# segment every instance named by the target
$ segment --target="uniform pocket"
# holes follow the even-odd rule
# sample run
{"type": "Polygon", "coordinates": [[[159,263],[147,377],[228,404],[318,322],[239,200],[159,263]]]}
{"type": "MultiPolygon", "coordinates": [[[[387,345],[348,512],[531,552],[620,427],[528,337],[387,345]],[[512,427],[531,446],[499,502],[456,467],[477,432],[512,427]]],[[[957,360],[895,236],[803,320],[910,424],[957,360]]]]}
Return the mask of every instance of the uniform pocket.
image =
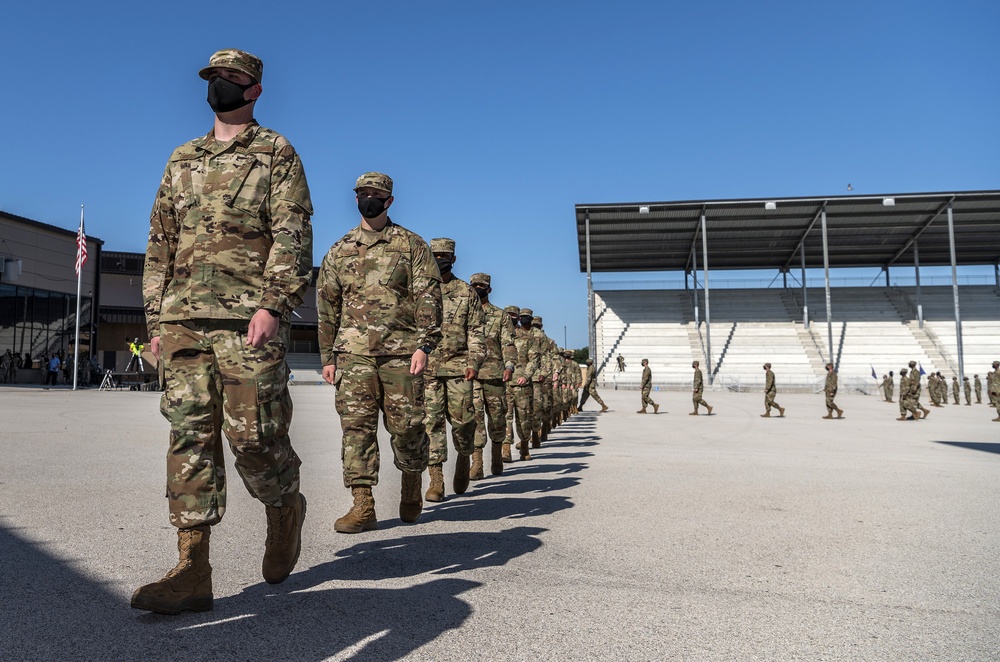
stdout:
{"type": "Polygon", "coordinates": [[[269,176],[263,163],[251,155],[244,155],[236,164],[236,170],[228,193],[224,195],[224,201],[228,206],[245,212],[255,218],[260,218],[262,206],[267,196],[269,184],[269,176]]]}

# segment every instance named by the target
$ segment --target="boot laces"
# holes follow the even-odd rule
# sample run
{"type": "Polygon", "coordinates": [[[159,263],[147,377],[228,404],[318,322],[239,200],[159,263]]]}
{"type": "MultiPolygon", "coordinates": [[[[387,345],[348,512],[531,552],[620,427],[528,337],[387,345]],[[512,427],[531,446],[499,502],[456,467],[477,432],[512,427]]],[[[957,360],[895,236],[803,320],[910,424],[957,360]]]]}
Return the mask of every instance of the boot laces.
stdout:
{"type": "Polygon", "coordinates": [[[279,536],[281,529],[285,508],[279,507],[266,507],[267,529],[267,534],[265,544],[270,544],[276,541],[279,536]]]}

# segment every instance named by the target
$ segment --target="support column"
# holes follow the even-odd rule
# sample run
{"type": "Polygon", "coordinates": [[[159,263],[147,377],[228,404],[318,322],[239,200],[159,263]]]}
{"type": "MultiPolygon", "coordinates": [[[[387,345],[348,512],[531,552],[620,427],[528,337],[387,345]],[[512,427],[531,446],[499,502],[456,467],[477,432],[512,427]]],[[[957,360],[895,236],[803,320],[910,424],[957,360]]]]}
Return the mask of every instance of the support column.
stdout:
{"type": "Polygon", "coordinates": [[[787,275],[787,271],[782,270],[783,284],[783,288],[786,289],[788,288],[787,275]]]}
{"type": "Polygon", "coordinates": [[[705,291],[705,301],[706,341],[707,365],[709,384],[710,386],[714,381],[713,376],[711,346],[710,309],[710,305],[709,301],[710,293],[708,274],[708,255],[707,248],[706,217],[703,209],[701,217],[701,227],[703,254],[703,280],[705,291]]]}
{"type": "Polygon", "coordinates": [[[692,272],[693,282],[693,295],[694,317],[696,328],[696,332],[700,332],[699,305],[697,282],[697,272],[698,268],[696,244],[693,244],[692,250],[693,262],[693,268],[692,272]]]}
{"type": "Polygon", "coordinates": [[[994,264],[995,276],[995,286],[1000,289],[1000,260],[994,264]]]}
{"type": "Polygon", "coordinates": [[[916,289],[916,303],[919,328],[923,330],[924,324],[922,310],[922,296],[920,278],[920,268],[918,242],[914,241],[913,245],[916,289]]]}
{"type": "Polygon", "coordinates": [[[822,238],[825,282],[825,293],[826,313],[828,328],[828,349],[829,357],[828,362],[834,364],[836,369],[837,362],[834,359],[834,352],[832,330],[832,322],[831,299],[829,273],[828,239],[827,230],[827,221],[826,208],[824,204],[821,213],[822,238]]]}
{"type": "Polygon", "coordinates": [[[598,366],[596,355],[596,325],[595,302],[592,281],[590,234],[590,218],[588,209],[585,215],[585,237],[587,280],[588,310],[588,329],[589,357],[594,360],[595,366],[598,366]]]}
{"type": "Polygon", "coordinates": [[[957,278],[956,250],[955,246],[952,203],[950,201],[947,208],[948,229],[949,235],[951,269],[955,319],[956,329],[956,339],[958,359],[958,365],[959,373],[958,378],[960,383],[964,383],[964,360],[962,331],[957,278]]]}
{"type": "Polygon", "coordinates": [[[809,320],[807,296],[806,263],[804,251],[804,238],[800,246],[801,265],[803,304],[803,322],[805,330],[809,328],[809,320]]]}
{"type": "Polygon", "coordinates": [[[883,268],[885,274],[885,285],[888,290],[891,286],[890,281],[889,268],[888,266],[884,267],[883,268]]]}

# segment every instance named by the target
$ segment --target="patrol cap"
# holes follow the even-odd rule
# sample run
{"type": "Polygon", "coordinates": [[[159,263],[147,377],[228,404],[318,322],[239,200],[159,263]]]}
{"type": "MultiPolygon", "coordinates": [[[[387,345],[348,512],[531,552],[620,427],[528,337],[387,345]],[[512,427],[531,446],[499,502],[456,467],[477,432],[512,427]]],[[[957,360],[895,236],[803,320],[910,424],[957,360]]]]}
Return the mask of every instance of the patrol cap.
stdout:
{"type": "Polygon", "coordinates": [[[514,315],[519,315],[519,307],[512,305],[504,308],[504,312],[509,315],[513,314],[514,315]]]}
{"type": "Polygon", "coordinates": [[[432,253],[454,253],[456,244],[454,240],[449,238],[433,238],[430,243],[430,248],[432,253]]]}
{"type": "Polygon", "coordinates": [[[377,172],[366,172],[356,179],[355,192],[362,188],[373,188],[392,194],[393,186],[393,180],[387,175],[377,172]]]}
{"type": "Polygon", "coordinates": [[[908,366],[912,368],[915,367],[916,367],[917,363],[916,361],[910,361],[908,364],[908,366]]]}
{"type": "Polygon", "coordinates": [[[479,272],[472,275],[470,279],[470,284],[483,284],[487,286],[491,286],[491,278],[489,274],[479,272]]]}
{"type": "Polygon", "coordinates": [[[519,312],[519,316],[525,317],[523,316],[533,317],[533,313],[532,309],[528,308],[521,308],[519,312]]]}
{"type": "Polygon", "coordinates": [[[1000,361],[994,361],[992,364],[992,366],[996,368],[996,367],[1000,366],[1000,361]]]}
{"type": "Polygon", "coordinates": [[[542,317],[538,316],[533,316],[532,319],[532,324],[535,324],[542,325],[543,322],[542,317]]]}
{"type": "Polygon", "coordinates": [[[262,77],[263,63],[259,58],[247,52],[236,49],[224,49],[214,53],[211,57],[208,66],[199,70],[199,76],[205,80],[210,80],[213,68],[227,68],[239,71],[247,75],[256,82],[261,82],[262,77]]]}
{"type": "Polygon", "coordinates": [[[903,368],[899,371],[901,375],[905,375],[907,373],[907,369],[905,368],[903,368]]]}
{"type": "Polygon", "coordinates": [[[588,365],[592,365],[594,362],[592,358],[588,358],[586,361],[587,366],[588,365]]]}

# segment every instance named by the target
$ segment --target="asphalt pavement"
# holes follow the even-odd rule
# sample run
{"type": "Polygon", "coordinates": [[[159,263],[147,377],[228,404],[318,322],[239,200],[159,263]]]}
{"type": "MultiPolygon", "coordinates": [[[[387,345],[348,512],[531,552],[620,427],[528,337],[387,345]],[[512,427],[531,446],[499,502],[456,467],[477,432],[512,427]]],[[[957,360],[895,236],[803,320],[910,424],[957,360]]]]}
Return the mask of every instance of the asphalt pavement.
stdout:
{"type": "Polygon", "coordinates": [[[176,540],[163,495],[168,426],[158,411],[158,393],[0,387],[0,660],[856,660],[1000,660],[1000,425],[987,405],[935,408],[927,421],[897,422],[898,408],[873,396],[841,395],[844,420],[824,420],[823,395],[777,394],[787,416],[764,420],[761,393],[708,392],[715,414],[692,417],[689,394],[653,392],[661,413],[639,415],[637,391],[602,391],[611,411],[598,415],[593,404],[558,429],[530,461],[508,464],[503,475],[475,482],[464,496],[451,495],[454,452],[445,470],[449,497],[441,504],[427,504],[417,525],[398,520],[399,481],[384,429],[378,434],[385,461],[375,494],[379,530],[355,535],[335,534],[332,524],[351,504],[340,473],[340,431],[331,386],[294,386],[293,444],[303,461],[301,486],[309,501],[301,558],[293,575],[278,587],[264,583],[259,572],[266,527],[262,505],[248,496],[229,459],[229,509],[211,538],[215,610],[170,617],[132,610],[128,598],[137,586],[159,578],[176,562],[176,540]]]}

